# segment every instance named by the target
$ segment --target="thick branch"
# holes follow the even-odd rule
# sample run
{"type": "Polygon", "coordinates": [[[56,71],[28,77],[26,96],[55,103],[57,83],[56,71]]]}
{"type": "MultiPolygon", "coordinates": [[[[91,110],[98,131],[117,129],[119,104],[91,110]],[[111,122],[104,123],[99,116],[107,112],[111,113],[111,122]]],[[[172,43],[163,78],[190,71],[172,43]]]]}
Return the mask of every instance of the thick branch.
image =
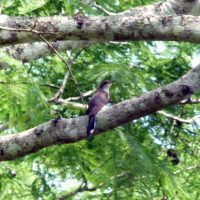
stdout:
{"type": "MultiPolygon", "coordinates": [[[[52,50],[46,43],[42,42],[36,42],[34,43],[28,43],[10,46],[2,48],[0,50],[6,52],[15,58],[23,61],[24,62],[28,62],[33,60],[36,59],[44,57],[54,53],[52,50]]],[[[84,47],[88,46],[96,42],[88,41],[56,41],[58,42],[53,42],[51,43],[55,50],[56,49],[58,51],[69,50],[77,48],[84,47]]]]}
{"type": "MultiPolygon", "coordinates": [[[[111,13],[106,11],[101,7],[93,2],[93,5],[104,12],[108,15],[133,16],[137,16],[136,15],[142,16],[147,15],[158,15],[181,14],[186,14],[199,15],[200,11],[200,4],[198,0],[192,0],[194,1],[186,0],[173,0],[169,1],[159,2],[151,5],[136,7],[120,13],[111,13]]],[[[7,52],[15,58],[24,61],[24,62],[33,60],[42,57],[44,57],[54,52],[51,51],[51,50],[45,43],[41,42],[35,42],[37,43],[32,43],[17,45],[1,49],[7,52]]],[[[91,44],[91,42],[85,41],[59,41],[57,42],[53,42],[52,45],[55,49],[59,51],[63,50],[67,50],[79,47],[83,47],[87,46],[91,44]]]]}
{"type": "MultiPolygon", "coordinates": [[[[97,116],[97,126],[94,135],[101,133],[119,126],[131,121],[153,113],[157,111],[165,108],[168,106],[178,103],[183,100],[190,97],[194,93],[200,90],[200,64],[197,67],[193,69],[188,73],[176,81],[163,87],[147,93],[139,97],[128,100],[117,104],[101,112],[97,116]]],[[[17,134],[5,136],[0,137],[0,160],[10,160],[15,159],[18,157],[26,155],[48,146],[56,144],[68,143],[72,143],[87,138],[86,129],[88,118],[87,116],[81,116],[81,117],[66,119],[65,118],[52,120],[29,130],[17,134]]]]}
{"type": "Polygon", "coordinates": [[[200,14],[200,2],[197,0],[170,0],[166,1],[160,2],[145,6],[142,6],[134,8],[128,10],[117,14],[118,15],[130,16],[143,15],[158,15],[163,16],[163,15],[182,14],[189,14],[199,16],[200,14]]]}
{"type": "Polygon", "coordinates": [[[196,17],[187,15],[181,15],[179,16],[148,16],[126,17],[117,16],[97,17],[78,17],[74,19],[70,17],[54,16],[56,17],[41,17],[37,18],[37,23],[32,18],[20,17],[8,17],[8,16],[0,18],[0,44],[5,45],[9,44],[29,42],[41,40],[40,33],[47,39],[52,41],[59,40],[77,40],[120,41],[143,40],[166,40],[183,41],[200,43],[200,17],[196,17]],[[31,29],[34,25],[34,30],[31,29]],[[20,29],[18,28],[20,23],[20,29]]]}

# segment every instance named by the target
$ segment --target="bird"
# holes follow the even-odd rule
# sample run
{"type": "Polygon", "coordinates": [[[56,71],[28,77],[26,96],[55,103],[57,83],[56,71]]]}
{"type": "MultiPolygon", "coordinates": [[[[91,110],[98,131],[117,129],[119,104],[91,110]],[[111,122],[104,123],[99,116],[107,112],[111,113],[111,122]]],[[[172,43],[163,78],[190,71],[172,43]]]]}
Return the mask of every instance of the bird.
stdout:
{"type": "Polygon", "coordinates": [[[97,114],[109,101],[110,96],[109,93],[110,86],[112,85],[112,81],[110,80],[105,80],[103,81],[102,81],[98,88],[96,92],[91,98],[89,101],[88,108],[86,114],[88,115],[89,121],[88,119],[87,132],[87,136],[91,136],[94,133],[96,124],[96,116],[97,114]]]}

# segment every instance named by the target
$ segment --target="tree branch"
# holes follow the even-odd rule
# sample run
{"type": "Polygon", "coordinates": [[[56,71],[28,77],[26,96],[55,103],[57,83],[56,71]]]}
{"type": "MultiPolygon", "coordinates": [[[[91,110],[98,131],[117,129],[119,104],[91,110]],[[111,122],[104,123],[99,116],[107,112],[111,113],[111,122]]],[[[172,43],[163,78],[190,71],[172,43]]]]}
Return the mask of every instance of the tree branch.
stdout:
{"type": "MultiPolygon", "coordinates": [[[[43,35],[39,34],[41,35],[39,35],[42,40],[52,49],[55,53],[65,64],[72,79],[80,95],[80,97],[82,101],[83,105],[85,105],[84,100],[81,95],[81,91],[79,87],[78,82],[77,83],[76,79],[73,74],[71,68],[71,64],[73,64],[69,62],[69,63],[64,60],[63,58],[56,49],[54,49],[50,42],[43,37],[43,35]]],[[[59,96],[58,96],[59,98],[61,94],[62,95],[61,91],[62,92],[63,92],[68,78],[68,73],[66,73],[64,79],[64,80],[60,89],[58,92],[59,96]]],[[[76,57],[83,51],[81,50],[75,55],[74,59],[76,59],[76,57]]]]}
{"type": "Polygon", "coordinates": [[[147,40],[180,41],[184,41],[196,43],[200,43],[200,27],[198,26],[200,22],[200,17],[196,17],[187,15],[171,16],[147,16],[127,17],[115,16],[102,17],[80,17],[75,18],[59,16],[53,17],[38,17],[34,30],[30,30],[34,22],[33,18],[19,17],[3,17],[0,21],[0,44],[4,45],[36,41],[41,40],[42,38],[40,32],[48,41],[63,40],[85,40],[92,41],[96,40],[101,41],[124,41],[147,40]],[[18,28],[18,24],[22,25],[20,29],[18,28]]]}
{"type": "MultiPolygon", "coordinates": [[[[63,100],[66,102],[68,102],[78,100],[80,99],[80,96],[76,97],[70,97],[63,100]]],[[[90,90],[88,91],[84,93],[83,92],[81,96],[84,97],[85,97],[89,96],[95,92],[95,90],[90,90]]]]}
{"type": "MultiPolygon", "coordinates": [[[[51,102],[55,102],[61,98],[63,94],[65,87],[66,86],[69,75],[69,70],[65,73],[64,79],[63,77],[63,81],[59,89],[56,93],[49,101],[51,102]]],[[[67,64],[64,62],[67,66],[68,69],[72,70],[71,69],[74,62],[81,53],[83,50],[82,48],[81,51],[80,49],[72,59],[70,57],[69,60],[68,59],[67,64]]],[[[55,49],[54,50],[55,52],[55,49]]],[[[63,59],[62,60],[63,62],[63,59]]]]}
{"type": "MultiPolygon", "coordinates": [[[[188,73],[177,80],[163,87],[144,94],[142,96],[119,103],[98,113],[97,118],[97,126],[94,135],[101,133],[137,119],[153,113],[180,102],[185,99],[189,98],[193,94],[200,90],[200,65],[197,66],[188,73]]],[[[76,142],[87,138],[86,129],[88,118],[87,116],[81,116],[81,117],[66,119],[62,118],[49,121],[43,124],[23,132],[16,134],[4,136],[0,137],[0,160],[10,160],[38,151],[38,150],[51,145],[76,142]]]]}
{"type": "Polygon", "coordinates": [[[99,5],[95,2],[92,2],[92,4],[93,6],[101,11],[107,15],[114,15],[117,13],[113,13],[108,11],[99,5]]]}
{"type": "MultiPolygon", "coordinates": [[[[41,58],[49,55],[54,53],[52,50],[46,43],[42,42],[37,42],[33,43],[28,43],[16,45],[14,45],[6,47],[0,49],[1,51],[6,52],[10,55],[19,60],[21,60],[24,62],[29,62],[35,59],[41,58]]],[[[96,42],[90,41],[56,41],[58,42],[53,42],[51,43],[54,49],[55,49],[58,51],[69,50],[82,47],[86,47],[91,45],[95,43],[96,42]]]]}
{"type": "Polygon", "coordinates": [[[71,197],[81,192],[92,191],[94,191],[98,189],[98,187],[88,188],[88,185],[86,184],[82,185],[84,184],[81,184],[80,187],[79,187],[75,190],[58,198],[57,200],[66,200],[71,197]]]}
{"type": "Polygon", "coordinates": [[[192,99],[188,98],[190,99],[184,100],[181,102],[179,103],[182,104],[199,104],[200,103],[200,99],[192,99]]]}
{"type": "Polygon", "coordinates": [[[200,118],[200,115],[195,116],[190,119],[184,119],[177,116],[172,115],[167,113],[164,111],[160,111],[156,112],[158,113],[165,116],[166,117],[182,123],[190,124],[196,120],[200,118]]]}
{"type": "Polygon", "coordinates": [[[165,1],[161,1],[150,5],[143,6],[139,6],[134,8],[132,8],[123,12],[117,13],[117,15],[126,16],[133,16],[140,15],[138,16],[147,15],[157,15],[161,16],[166,15],[170,15],[177,14],[175,15],[185,14],[190,15],[188,14],[199,16],[200,14],[200,2],[197,0],[169,0],[165,1]]]}
{"type": "MultiPolygon", "coordinates": [[[[101,10],[108,15],[132,16],[157,15],[182,14],[186,14],[199,15],[200,11],[200,4],[198,0],[192,0],[194,1],[186,0],[173,0],[169,1],[159,2],[151,5],[143,6],[136,7],[120,13],[112,13],[108,12],[100,6],[95,3],[92,3],[94,7],[95,7],[101,10]]],[[[5,48],[2,48],[2,50],[7,52],[15,58],[24,61],[22,62],[27,62],[50,54],[53,53],[49,47],[45,43],[41,42],[35,42],[37,43],[32,43],[16,45],[5,48]]],[[[58,42],[53,42],[52,45],[57,51],[73,49],[74,48],[80,47],[84,47],[89,45],[94,42],[84,41],[56,41],[58,42]]],[[[34,20],[33,26],[29,30],[29,32],[35,28],[36,22],[38,23],[39,22],[34,20]]],[[[7,17],[8,16],[2,15],[1,14],[1,19],[4,18],[3,19],[7,17]]],[[[1,20],[0,21],[1,24],[1,20]]]]}
{"type": "MultiPolygon", "coordinates": [[[[57,99],[54,100],[54,103],[63,105],[68,106],[69,106],[80,109],[85,109],[87,108],[86,105],[85,105],[81,103],[73,102],[72,101],[81,99],[80,98],[80,96],[76,97],[71,97],[64,99],[61,98],[57,99]]],[[[81,94],[82,98],[85,97],[89,96],[93,93],[94,93],[95,90],[91,90],[85,93],[81,94]]]]}
{"type": "Polygon", "coordinates": [[[59,98],[61,99],[56,99],[54,102],[54,103],[66,106],[69,106],[80,109],[86,109],[87,107],[87,106],[81,103],[74,102],[68,101],[64,100],[66,99],[59,98]]]}

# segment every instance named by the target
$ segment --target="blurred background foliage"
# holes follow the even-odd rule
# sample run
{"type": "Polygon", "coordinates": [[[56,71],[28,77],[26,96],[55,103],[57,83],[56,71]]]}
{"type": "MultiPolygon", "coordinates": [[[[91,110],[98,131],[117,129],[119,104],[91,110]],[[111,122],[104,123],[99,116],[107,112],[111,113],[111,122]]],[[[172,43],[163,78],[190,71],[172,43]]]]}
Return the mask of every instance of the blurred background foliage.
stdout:
{"type": "MultiPolygon", "coordinates": [[[[52,200],[66,197],[62,199],[134,199],[153,199],[157,200],[178,199],[200,199],[200,148],[199,144],[200,138],[199,128],[200,120],[188,125],[178,123],[159,114],[154,114],[132,122],[89,140],[67,145],[59,145],[47,148],[28,156],[13,161],[1,162],[0,167],[0,200],[19,200],[44,199],[52,200]],[[166,153],[173,149],[180,163],[173,162],[173,158],[166,153]]],[[[166,42],[146,42],[142,41],[119,43],[115,42],[96,44],[84,49],[73,65],[72,70],[83,93],[93,89],[104,79],[111,79],[116,81],[111,90],[111,105],[116,103],[134,97],[176,80],[197,64],[200,49],[198,45],[188,43],[166,42]]],[[[7,135],[26,130],[60,115],[67,118],[83,115],[84,111],[79,109],[50,103],[48,101],[56,92],[61,84],[67,68],[57,56],[51,56],[28,63],[23,63],[1,53],[0,57],[1,61],[8,63],[9,67],[0,71],[0,124],[7,124],[8,129],[1,131],[0,135],[7,135]]],[[[0,0],[1,13],[12,16],[38,16],[69,15],[74,16],[78,13],[89,16],[96,15],[104,15],[102,11],[93,7],[93,0],[60,0],[56,1],[50,0],[0,0]]],[[[99,5],[110,12],[120,12],[133,7],[154,2],[149,0],[110,0],[106,1],[98,0],[99,5]]],[[[168,108],[167,112],[183,118],[190,118],[199,114],[200,104],[187,105],[178,105],[168,108]]],[[[62,98],[78,96],[78,92],[72,80],[69,78],[62,98]]],[[[79,50],[75,49],[70,52],[73,57],[79,50]]],[[[61,52],[62,56],[67,59],[66,52],[61,52]]],[[[198,98],[199,94],[192,97],[198,98]]],[[[88,97],[84,99],[88,101],[88,97]]]]}

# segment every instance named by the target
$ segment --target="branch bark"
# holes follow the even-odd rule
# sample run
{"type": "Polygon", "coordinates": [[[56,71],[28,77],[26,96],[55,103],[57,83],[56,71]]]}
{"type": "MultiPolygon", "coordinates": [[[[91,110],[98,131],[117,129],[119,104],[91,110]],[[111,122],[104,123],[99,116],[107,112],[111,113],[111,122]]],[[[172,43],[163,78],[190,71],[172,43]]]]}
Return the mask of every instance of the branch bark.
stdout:
{"type": "MultiPolygon", "coordinates": [[[[120,13],[113,13],[107,12],[102,8],[97,5],[92,3],[92,5],[102,10],[108,15],[119,16],[138,16],[157,15],[161,16],[166,15],[173,15],[173,14],[177,15],[184,14],[199,15],[200,11],[200,2],[197,0],[167,0],[169,1],[160,2],[145,6],[141,6],[130,9],[120,13]]],[[[43,42],[37,42],[35,43],[27,43],[18,45],[10,46],[6,48],[2,48],[2,50],[7,52],[15,58],[27,62],[39,58],[44,57],[52,53],[51,49],[43,42]]],[[[89,45],[94,42],[88,41],[58,41],[51,44],[57,51],[73,49],[79,47],[84,47],[89,45]]],[[[29,27],[30,32],[34,29],[37,24],[41,27],[46,25],[42,22],[44,24],[38,24],[37,17],[30,22],[29,27]]],[[[3,26],[7,26],[6,22],[4,22],[8,16],[0,15],[0,22],[3,26]]],[[[22,25],[16,20],[15,24],[13,18],[13,27],[18,28],[22,25]]],[[[8,37],[5,31],[1,31],[1,38],[8,37]]],[[[16,32],[13,32],[8,34],[11,35],[10,39],[15,39],[16,32]]],[[[10,44],[19,43],[19,41],[15,41],[11,40],[10,44]]],[[[34,40],[30,40],[26,37],[27,40],[32,42],[38,40],[38,38],[34,40]]],[[[82,20],[78,20],[80,24],[82,23],[82,20]]],[[[24,18],[24,21],[29,21],[24,18]]],[[[51,22],[47,22],[51,25],[51,22]]],[[[52,25],[54,24],[56,23],[52,23],[52,25]]]]}
{"type": "MultiPolygon", "coordinates": [[[[200,64],[194,68],[188,73],[176,81],[156,90],[146,93],[139,97],[128,100],[117,104],[101,112],[97,116],[97,127],[95,131],[94,135],[101,133],[114,128],[131,121],[153,113],[157,111],[165,108],[169,106],[180,102],[185,99],[189,98],[191,94],[195,93],[200,90],[200,64]]],[[[43,124],[26,131],[17,134],[4,136],[0,137],[0,160],[12,160],[25,155],[38,151],[38,150],[51,145],[76,142],[87,138],[86,130],[86,126],[88,119],[87,115],[75,118],[65,119],[64,118],[51,120],[43,124]]]]}
{"type": "MultiPolygon", "coordinates": [[[[10,55],[19,60],[21,60],[24,62],[29,62],[35,59],[41,58],[49,55],[54,53],[52,50],[46,43],[42,42],[37,42],[33,43],[28,43],[16,45],[14,45],[6,47],[0,49],[1,51],[6,52],[10,55]]],[[[96,42],[88,41],[56,41],[58,42],[53,42],[51,43],[54,49],[55,49],[58,51],[69,50],[78,48],[82,47],[86,47],[91,45],[95,43],[96,42]]]]}
{"type": "Polygon", "coordinates": [[[187,14],[199,16],[200,12],[200,2],[197,0],[166,0],[168,1],[163,1],[159,2],[149,5],[145,6],[141,6],[134,8],[132,8],[123,12],[116,14],[119,15],[127,16],[146,15],[161,15],[159,16],[166,15],[171,15],[175,14],[178,15],[183,14],[187,14]]]}
{"type": "Polygon", "coordinates": [[[63,40],[82,40],[95,41],[93,40],[102,41],[124,41],[147,40],[180,41],[184,41],[196,43],[200,42],[200,29],[199,25],[200,21],[200,17],[196,17],[187,15],[182,15],[176,16],[170,15],[172,16],[148,16],[126,17],[115,16],[99,17],[79,17],[75,18],[58,16],[52,17],[41,17],[37,18],[37,24],[32,18],[20,17],[3,17],[0,21],[0,44],[5,45],[19,43],[31,42],[41,40],[40,35],[42,34],[48,41],[63,40]],[[34,25],[34,30],[31,29],[34,25]]]}

